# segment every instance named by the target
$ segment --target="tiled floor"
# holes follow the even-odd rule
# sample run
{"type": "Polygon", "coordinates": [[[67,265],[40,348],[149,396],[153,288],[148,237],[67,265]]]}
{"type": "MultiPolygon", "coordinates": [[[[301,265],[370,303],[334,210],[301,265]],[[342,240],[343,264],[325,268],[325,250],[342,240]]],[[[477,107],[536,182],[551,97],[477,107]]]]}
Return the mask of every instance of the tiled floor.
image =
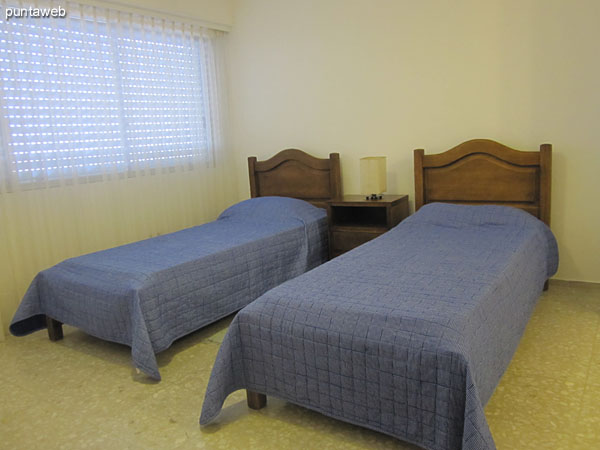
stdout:
{"type": "MultiPolygon", "coordinates": [[[[260,411],[247,410],[244,393],[240,391],[229,397],[223,412],[214,425],[201,429],[198,420],[204,392],[215,356],[230,319],[226,319],[177,342],[171,349],[158,355],[163,382],[155,383],[131,370],[129,348],[99,340],[65,326],[65,339],[56,343],[49,342],[44,331],[22,338],[9,337],[0,346],[0,449],[192,449],[196,448],[223,449],[269,448],[280,449],[340,448],[347,449],[415,448],[387,436],[333,420],[305,409],[270,398],[268,407],[260,411]]],[[[541,298],[513,360],[486,409],[489,424],[499,449],[600,449],[600,285],[555,282],[541,298]]]]}

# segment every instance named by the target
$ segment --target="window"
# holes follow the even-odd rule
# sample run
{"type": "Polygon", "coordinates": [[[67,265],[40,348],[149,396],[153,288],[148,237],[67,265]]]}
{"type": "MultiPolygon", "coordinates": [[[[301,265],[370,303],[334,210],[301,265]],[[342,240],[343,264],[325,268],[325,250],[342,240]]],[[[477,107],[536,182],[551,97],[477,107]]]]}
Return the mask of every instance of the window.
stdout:
{"type": "Polygon", "coordinates": [[[3,13],[0,19],[0,124],[4,164],[0,176],[23,185],[56,180],[98,176],[108,173],[137,173],[141,170],[192,166],[195,162],[209,162],[211,155],[211,133],[210,58],[212,54],[210,35],[191,26],[104,9],[82,6],[75,10],[67,10],[67,18],[14,18],[7,21],[3,13]]]}

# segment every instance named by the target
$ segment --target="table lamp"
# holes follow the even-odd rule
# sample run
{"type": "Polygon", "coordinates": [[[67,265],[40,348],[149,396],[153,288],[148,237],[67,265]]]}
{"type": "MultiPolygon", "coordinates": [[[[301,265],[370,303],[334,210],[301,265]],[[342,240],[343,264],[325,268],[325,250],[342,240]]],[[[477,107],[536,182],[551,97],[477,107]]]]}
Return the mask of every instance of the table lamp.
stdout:
{"type": "Polygon", "coordinates": [[[383,198],[381,194],[387,190],[386,175],[386,157],[380,156],[375,157],[365,157],[360,159],[360,171],[361,193],[366,196],[366,200],[378,200],[383,198]]]}

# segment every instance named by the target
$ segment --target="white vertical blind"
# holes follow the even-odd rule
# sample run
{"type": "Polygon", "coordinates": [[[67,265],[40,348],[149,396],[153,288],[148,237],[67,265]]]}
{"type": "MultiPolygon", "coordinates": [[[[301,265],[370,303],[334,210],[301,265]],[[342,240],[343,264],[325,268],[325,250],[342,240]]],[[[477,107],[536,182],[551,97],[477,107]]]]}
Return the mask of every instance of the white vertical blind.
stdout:
{"type": "MultiPolygon", "coordinates": [[[[197,163],[210,164],[214,162],[215,140],[212,115],[218,115],[217,95],[211,96],[209,92],[212,77],[213,42],[218,33],[195,26],[126,12],[67,2],[65,18],[5,18],[4,9],[0,19],[0,90],[3,98],[0,104],[3,163],[0,173],[5,188],[12,191],[17,187],[42,187],[64,182],[96,180],[108,176],[145,174],[147,170],[192,168],[197,163]]],[[[4,1],[3,8],[28,6],[4,1]]]]}

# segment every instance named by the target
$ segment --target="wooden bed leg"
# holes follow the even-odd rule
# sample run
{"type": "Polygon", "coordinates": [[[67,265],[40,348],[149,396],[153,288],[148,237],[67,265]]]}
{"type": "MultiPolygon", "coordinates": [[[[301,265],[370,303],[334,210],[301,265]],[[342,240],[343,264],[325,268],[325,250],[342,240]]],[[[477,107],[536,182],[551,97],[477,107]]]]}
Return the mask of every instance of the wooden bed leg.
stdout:
{"type": "Polygon", "coordinates": [[[249,408],[252,409],[257,410],[261,409],[266,406],[267,400],[266,395],[247,390],[247,403],[249,408]]]}
{"type": "Polygon", "coordinates": [[[543,291],[547,291],[549,287],[549,280],[545,280],[547,281],[545,282],[543,287],[543,291]]]}
{"type": "Polygon", "coordinates": [[[52,341],[57,341],[63,338],[63,334],[62,323],[46,315],[46,321],[49,339],[52,341]]]}

